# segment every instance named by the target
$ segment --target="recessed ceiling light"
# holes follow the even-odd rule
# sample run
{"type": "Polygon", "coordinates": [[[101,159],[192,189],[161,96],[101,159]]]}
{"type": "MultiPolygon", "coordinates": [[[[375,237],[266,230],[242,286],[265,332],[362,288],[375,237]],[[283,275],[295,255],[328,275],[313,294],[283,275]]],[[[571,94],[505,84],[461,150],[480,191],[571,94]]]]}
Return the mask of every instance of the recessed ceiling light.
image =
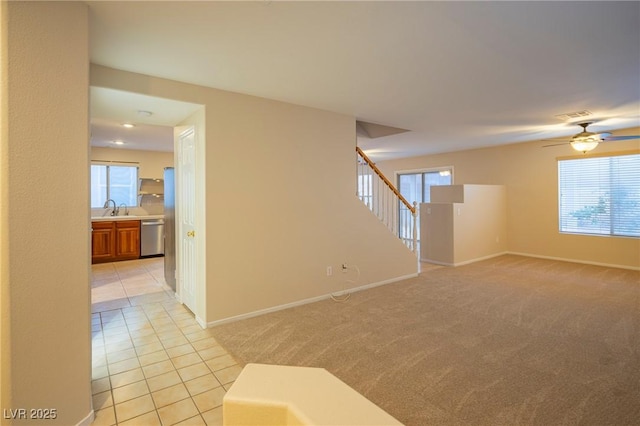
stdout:
{"type": "Polygon", "coordinates": [[[115,140],[110,142],[113,144],[118,145],[124,145],[125,142],[121,140],[115,140]]]}
{"type": "Polygon", "coordinates": [[[122,126],[126,128],[131,128],[135,127],[135,125],[131,123],[123,123],[122,126]]]}
{"type": "Polygon", "coordinates": [[[137,112],[139,116],[146,117],[150,117],[153,113],[150,111],[142,110],[138,110],[137,112]]]}

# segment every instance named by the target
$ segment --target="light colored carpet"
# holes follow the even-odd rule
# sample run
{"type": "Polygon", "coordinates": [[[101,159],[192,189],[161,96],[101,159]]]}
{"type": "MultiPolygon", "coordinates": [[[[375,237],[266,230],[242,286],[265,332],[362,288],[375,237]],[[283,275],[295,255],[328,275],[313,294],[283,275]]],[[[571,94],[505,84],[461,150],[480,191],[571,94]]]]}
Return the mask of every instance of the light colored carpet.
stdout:
{"type": "Polygon", "coordinates": [[[624,425],[640,424],[640,272],[508,255],[462,267],[428,270],[416,278],[355,293],[345,304],[328,300],[215,327],[211,330],[215,337],[242,362],[323,367],[407,425],[451,424],[517,425],[522,424],[555,425],[559,424],[624,425]]]}

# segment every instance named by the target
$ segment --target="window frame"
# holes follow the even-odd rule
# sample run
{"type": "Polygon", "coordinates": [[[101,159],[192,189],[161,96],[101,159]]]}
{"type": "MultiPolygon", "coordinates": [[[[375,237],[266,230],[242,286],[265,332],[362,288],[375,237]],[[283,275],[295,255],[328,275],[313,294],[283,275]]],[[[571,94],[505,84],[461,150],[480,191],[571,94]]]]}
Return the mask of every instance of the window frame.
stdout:
{"type": "Polygon", "coordinates": [[[634,235],[619,233],[615,233],[615,224],[612,219],[616,216],[616,211],[610,211],[616,206],[611,195],[614,189],[620,189],[614,186],[614,182],[608,182],[609,189],[608,196],[605,201],[608,210],[609,229],[607,233],[594,231],[590,232],[588,229],[568,230],[569,227],[564,223],[567,219],[562,219],[572,212],[566,212],[562,207],[567,204],[563,202],[563,186],[561,168],[561,163],[567,161],[592,160],[598,158],[604,158],[608,159],[625,156],[640,156],[640,151],[636,150],[630,151],[612,152],[591,154],[586,156],[584,155],[557,157],[557,163],[556,167],[557,173],[557,196],[558,204],[557,208],[558,228],[558,233],[568,235],[577,235],[594,237],[625,238],[640,239],[640,228],[639,235],[634,235]]]}

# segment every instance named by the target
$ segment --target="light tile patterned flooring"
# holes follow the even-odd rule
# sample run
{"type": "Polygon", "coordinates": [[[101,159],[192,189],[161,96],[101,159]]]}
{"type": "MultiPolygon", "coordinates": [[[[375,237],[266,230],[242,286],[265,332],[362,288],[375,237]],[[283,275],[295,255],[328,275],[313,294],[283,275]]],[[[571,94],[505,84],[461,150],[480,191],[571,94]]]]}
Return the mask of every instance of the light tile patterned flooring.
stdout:
{"type": "Polygon", "coordinates": [[[240,372],[242,368],[216,341],[207,330],[197,324],[192,313],[177,301],[164,281],[163,257],[131,261],[92,265],[92,334],[93,356],[92,384],[93,402],[96,418],[93,425],[208,425],[222,425],[222,398],[240,372]]]}

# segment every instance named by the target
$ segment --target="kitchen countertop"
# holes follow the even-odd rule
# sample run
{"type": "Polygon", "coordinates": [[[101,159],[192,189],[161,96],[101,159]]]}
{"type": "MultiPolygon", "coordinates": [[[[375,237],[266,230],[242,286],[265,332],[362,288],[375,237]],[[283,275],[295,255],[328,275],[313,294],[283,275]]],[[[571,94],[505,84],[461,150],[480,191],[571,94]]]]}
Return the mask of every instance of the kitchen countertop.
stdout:
{"type": "Polygon", "coordinates": [[[163,219],[165,215],[132,215],[110,216],[106,215],[108,216],[103,216],[91,217],[91,222],[108,221],[136,220],[159,219],[163,219]]]}

